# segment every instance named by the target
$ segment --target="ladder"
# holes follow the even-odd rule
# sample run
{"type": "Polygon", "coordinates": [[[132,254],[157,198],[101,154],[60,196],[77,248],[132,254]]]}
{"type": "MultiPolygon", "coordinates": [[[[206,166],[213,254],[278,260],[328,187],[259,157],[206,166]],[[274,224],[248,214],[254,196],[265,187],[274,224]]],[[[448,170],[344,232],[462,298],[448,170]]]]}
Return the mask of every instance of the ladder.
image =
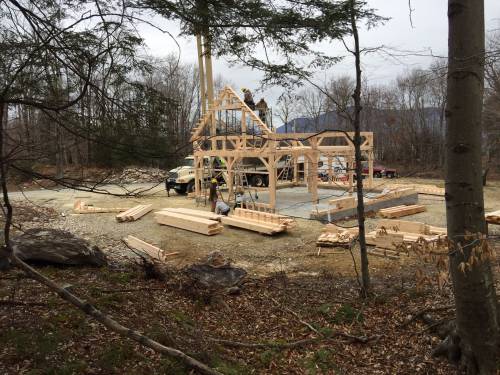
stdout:
{"type": "Polygon", "coordinates": [[[292,167],[292,162],[293,158],[289,155],[287,155],[285,161],[285,165],[282,171],[278,177],[278,180],[284,181],[288,181],[288,179],[290,175],[290,170],[292,167]]]}

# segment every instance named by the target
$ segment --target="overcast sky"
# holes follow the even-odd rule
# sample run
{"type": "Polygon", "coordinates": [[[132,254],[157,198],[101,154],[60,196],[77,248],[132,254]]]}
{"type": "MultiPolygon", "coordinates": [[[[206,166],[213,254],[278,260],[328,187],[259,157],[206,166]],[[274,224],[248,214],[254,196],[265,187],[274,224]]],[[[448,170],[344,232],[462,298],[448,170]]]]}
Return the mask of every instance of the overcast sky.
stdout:
{"type": "MultiPolygon", "coordinates": [[[[362,46],[369,47],[374,47],[382,45],[401,50],[412,51],[432,51],[432,55],[447,56],[447,0],[412,0],[412,14],[413,28],[410,22],[408,0],[368,0],[369,5],[378,10],[378,14],[390,18],[387,23],[369,31],[363,30],[360,36],[362,46]]],[[[370,83],[388,83],[397,77],[401,73],[416,67],[427,67],[434,58],[411,56],[402,58],[398,61],[377,55],[365,55],[363,59],[363,73],[370,83]]],[[[238,92],[243,86],[256,90],[259,86],[260,73],[247,68],[237,67],[230,67],[222,60],[215,60],[214,65],[214,75],[221,75],[233,83],[238,92]]],[[[140,27],[141,36],[145,39],[150,54],[157,56],[164,56],[171,53],[178,54],[179,50],[171,38],[149,27],[140,27]]],[[[191,64],[197,63],[195,38],[177,37],[180,28],[174,23],[170,23],[156,18],[155,23],[164,28],[168,29],[175,37],[180,46],[180,61],[191,64]]],[[[500,0],[485,0],[485,10],[486,32],[500,28],[500,0]]],[[[353,74],[353,60],[347,59],[336,65],[327,73],[318,73],[318,82],[327,75],[353,74]]],[[[256,100],[263,95],[272,107],[283,89],[276,87],[254,95],[256,100]]],[[[345,55],[345,51],[341,45],[324,45],[323,48],[330,53],[335,54],[345,55]]]]}

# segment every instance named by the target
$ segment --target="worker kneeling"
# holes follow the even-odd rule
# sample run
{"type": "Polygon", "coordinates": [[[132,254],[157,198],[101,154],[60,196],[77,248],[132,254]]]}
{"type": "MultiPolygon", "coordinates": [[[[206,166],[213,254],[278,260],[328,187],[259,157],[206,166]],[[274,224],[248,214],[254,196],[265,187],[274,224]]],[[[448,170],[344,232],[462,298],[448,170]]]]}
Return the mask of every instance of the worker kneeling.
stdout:
{"type": "Polygon", "coordinates": [[[218,199],[216,203],[215,209],[215,213],[219,215],[222,215],[227,216],[230,211],[230,207],[223,201],[224,200],[218,199]]]}

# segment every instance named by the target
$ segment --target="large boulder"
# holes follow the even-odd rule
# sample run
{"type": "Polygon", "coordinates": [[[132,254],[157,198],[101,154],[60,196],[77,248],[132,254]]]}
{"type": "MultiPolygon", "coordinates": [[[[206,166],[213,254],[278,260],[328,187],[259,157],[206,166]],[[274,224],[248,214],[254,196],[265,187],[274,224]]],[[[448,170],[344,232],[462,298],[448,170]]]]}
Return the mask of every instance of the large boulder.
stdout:
{"type": "Polygon", "coordinates": [[[14,253],[21,259],[27,261],[41,263],[69,265],[83,265],[102,266],[107,263],[105,254],[97,247],[92,245],[87,241],[81,238],[76,237],[71,233],[66,231],[54,229],[40,229],[36,228],[27,230],[22,234],[12,238],[12,246],[14,253]]]}

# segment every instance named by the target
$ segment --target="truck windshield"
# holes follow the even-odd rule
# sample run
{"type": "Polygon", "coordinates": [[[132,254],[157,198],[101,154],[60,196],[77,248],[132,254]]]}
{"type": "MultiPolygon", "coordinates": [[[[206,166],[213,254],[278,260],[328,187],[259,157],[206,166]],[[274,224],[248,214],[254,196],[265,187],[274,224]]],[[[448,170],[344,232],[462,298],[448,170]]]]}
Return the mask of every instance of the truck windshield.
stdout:
{"type": "Polygon", "coordinates": [[[183,159],[181,163],[181,166],[185,166],[192,167],[194,166],[194,159],[183,159]]]}

